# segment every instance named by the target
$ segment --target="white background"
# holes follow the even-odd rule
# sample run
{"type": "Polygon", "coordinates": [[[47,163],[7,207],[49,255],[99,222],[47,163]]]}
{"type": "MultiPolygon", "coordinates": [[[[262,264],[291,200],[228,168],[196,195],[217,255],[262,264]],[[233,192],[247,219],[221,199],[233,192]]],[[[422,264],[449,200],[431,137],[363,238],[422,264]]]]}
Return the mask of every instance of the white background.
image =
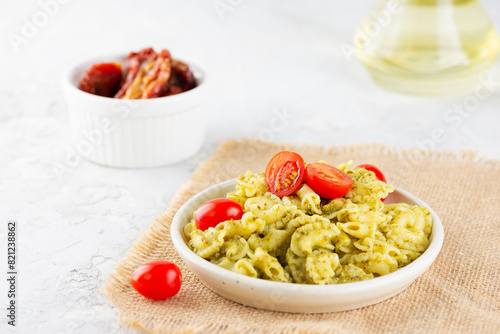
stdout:
{"type": "MultiPolygon", "coordinates": [[[[199,162],[213,153],[219,143],[228,138],[259,137],[278,109],[292,115],[286,131],[273,131],[272,141],[334,145],[373,142],[416,148],[431,137],[436,128],[444,129],[445,140],[434,144],[437,150],[475,150],[482,156],[500,160],[500,86],[456,127],[444,120],[443,114],[456,103],[462,104],[467,95],[443,98],[412,97],[383,90],[373,83],[364,68],[352,57],[345,57],[339,46],[343,43],[350,44],[354,28],[370,9],[372,1],[266,1],[222,0],[233,7],[220,15],[214,8],[214,1],[91,1],[73,0],[53,10],[55,14],[16,50],[7,38],[13,33],[21,35],[22,27],[43,9],[38,1],[1,1],[0,6],[0,220],[0,306],[4,310],[7,304],[5,279],[6,265],[5,244],[8,219],[18,220],[18,326],[13,333],[112,333],[129,332],[117,320],[119,311],[97,291],[116,263],[153,219],[165,210],[176,189],[187,180],[199,162]],[[101,167],[85,161],[58,178],[53,169],[54,162],[63,162],[69,142],[68,114],[60,85],[62,70],[82,59],[110,53],[135,51],[148,46],[161,47],[202,60],[207,65],[214,87],[209,104],[206,143],[198,156],[173,166],[144,170],[124,170],[101,167]]],[[[494,0],[483,0],[496,26],[500,28],[500,4],[494,0]]],[[[6,328],[5,311],[0,311],[0,333],[6,328]]],[[[500,82],[500,65],[491,71],[495,82],[500,82]]]]}

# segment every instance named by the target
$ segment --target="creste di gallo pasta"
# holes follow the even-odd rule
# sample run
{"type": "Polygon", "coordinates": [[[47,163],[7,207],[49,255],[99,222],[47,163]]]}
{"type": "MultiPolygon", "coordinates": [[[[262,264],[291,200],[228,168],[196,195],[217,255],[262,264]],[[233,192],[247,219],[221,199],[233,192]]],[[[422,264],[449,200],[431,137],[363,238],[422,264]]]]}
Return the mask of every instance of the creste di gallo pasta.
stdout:
{"type": "Polygon", "coordinates": [[[274,281],[304,284],[334,284],[360,281],[388,274],[412,262],[427,249],[432,228],[432,218],[427,208],[404,203],[384,204],[381,200],[394,190],[391,186],[377,179],[373,172],[363,168],[351,168],[352,161],[335,167],[352,178],[352,186],[344,196],[332,199],[321,197],[306,183],[288,196],[279,197],[268,191],[265,173],[255,174],[249,171],[238,177],[235,191],[227,194],[227,198],[239,203],[243,209],[242,219],[229,219],[205,230],[197,229],[194,219],[185,226],[184,230],[190,249],[201,257],[212,263],[239,274],[274,281]]]}

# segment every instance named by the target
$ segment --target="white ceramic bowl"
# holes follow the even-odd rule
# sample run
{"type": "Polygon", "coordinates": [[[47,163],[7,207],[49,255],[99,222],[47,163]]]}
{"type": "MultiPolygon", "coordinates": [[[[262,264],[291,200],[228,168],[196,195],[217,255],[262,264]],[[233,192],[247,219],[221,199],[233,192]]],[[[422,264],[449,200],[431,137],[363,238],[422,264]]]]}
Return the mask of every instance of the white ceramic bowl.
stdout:
{"type": "Polygon", "coordinates": [[[418,259],[406,266],[390,274],[365,281],[335,285],[310,285],[275,282],[249,277],[229,271],[207,261],[192,252],[186,244],[183,228],[191,219],[195,210],[206,201],[215,198],[225,197],[227,193],[233,191],[236,183],[234,179],[208,188],[193,197],[182,206],[174,217],[171,227],[171,232],[173,243],[177,251],[188,267],[207,287],[222,296],[239,303],[254,307],[270,310],[299,313],[318,313],[344,311],[363,307],[383,301],[401,292],[411,284],[428,269],[437,256],[442,246],[444,235],[442,224],[439,218],[429,206],[414,196],[396,187],[396,191],[387,198],[386,203],[404,202],[426,207],[430,210],[434,222],[429,247],[418,259]]]}
{"type": "Polygon", "coordinates": [[[63,78],[63,89],[68,103],[73,137],[72,153],[106,166],[129,168],[138,168],[155,167],[175,163],[193,156],[202,146],[205,131],[204,116],[206,112],[204,102],[208,96],[207,73],[198,63],[182,57],[173,57],[188,63],[198,83],[196,88],[173,96],[136,100],[117,99],[98,96],[81,91],[77,87],[82,74],[94,64],[105,62],[120,62],[125,65],[125,55],[114,55],[89,60],[81,63],[67,71],[63,78]]]}

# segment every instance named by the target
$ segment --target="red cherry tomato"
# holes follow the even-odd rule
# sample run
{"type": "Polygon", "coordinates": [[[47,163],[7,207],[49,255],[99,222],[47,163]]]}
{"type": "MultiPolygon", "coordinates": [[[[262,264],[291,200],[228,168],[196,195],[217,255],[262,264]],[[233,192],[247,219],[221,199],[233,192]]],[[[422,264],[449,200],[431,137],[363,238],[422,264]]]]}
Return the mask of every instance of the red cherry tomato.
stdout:
{"type": "MultiPolygon", "coordinates": [[[[376,167],[370,164],[363,164],[359,165],[355,168],[363,168],[369,171],[370,171],[374,172],[377,179],[385,183],[387,183],[386,179],[382,172],[376,167]]],[[[384,198],[380,199],[383,201],[386,199],[384,198]]]]}
{"type": "Polygon", "coordinates": [[[196,227],[203,231],[210,227],[214,227],[220,223],[230,219],[239,220],[243,214],[243,209],[238,203],[230,199],[222,198],[218,198],[206,202],[195,211],[194,218],[196,227]]]}
{"type": "Polygon", "coordinates": [[[292,152],[284,151],[277,154],[271,159],[266,168],[265,177],[266,175],[266,183],[269,191],[277,196],[282,197],[289,195],[296,191],[301,186],[305,173],[305,166],[303,158],[299,154],[292,152]]]}
{"type": "Polygon", "coordinates": [[[177,294],[181,288],[182,278],[181,272],[177,265],[171,262],[162,260],[157,260],[148,262],[138,267],[133,273],[131,279],[132,285],[136,291],[145,297],[155,300],[160,300],[169,298],[177,294]]]}
{"type": "Polygon", "coordinates": [[[353,181],[350,176],[330,165],[323,163],[313,163],[307,165],[306,170],[306,176],[305,176],[307,185],[311,187],[319,196],[328,199],[332,199],[342,197],[348,193],[353,183],[353,181]]]}
{"type": "Polygon", "coordinates": [[[375,173],[377,179],[385,183],[387,183],[386,179],[382,172],[376,167],[370,164],[363,164],[359,165],[355,168],[363,168],[369,171],[371,171],[375,173]]]}

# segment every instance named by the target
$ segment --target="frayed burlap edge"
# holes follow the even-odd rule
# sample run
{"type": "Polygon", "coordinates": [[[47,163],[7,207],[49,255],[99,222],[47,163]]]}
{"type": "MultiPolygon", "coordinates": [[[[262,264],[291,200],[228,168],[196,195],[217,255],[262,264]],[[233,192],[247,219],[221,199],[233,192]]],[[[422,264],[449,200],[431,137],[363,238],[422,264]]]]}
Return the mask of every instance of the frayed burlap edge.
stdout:
{"type": "MultiPolygon", "coordinates": [[[[474,151],[463,151],[456,153],[444,151],[426,151],[411,149],[404,149],[396,146],[372,143],[356,145],[323,147],[316,145],[279,144],[250,139],[245,139],[241,141],[231,140],[224,141],[212,156],[200,164],[188,182],[177,191],[165,212],[154,220],[148,229],[139,237],[123,259],[116,264],[108,280],[101,286],[100,291],[113,303],[120,308],[128,307],[120,296],[129,292],[129,281],[132,273],[138,265],[157,257],[154,252],[158,243],[166,238],[170,238],[170,223],[178,209],[190,198],[201,190],[199,184],[206,184],[206,176],[212,172],[215,161],[223,161],[240,145],[259,147],[264,144],[267,148],[273,147],[276,152],[283,150],[308,151],[317,154],[325,153],[332,154],[348,154],[355,151],[374,152],[387,156],[403,158],[409,165],[414,161],[426,160],[431,161],[435,160],[446,161],[461,161],[472,162],[486,169],[500,170],[500,161],[493,160],[480,156],[474,151]]],[[[155,316],[142,314],[135,312],[122,311],[118,320],[128,327],[134,327],[152,333],[236,333],[236,330],[228,328],[227,324],[222,322],[207,324],[195,323],[191,320],[187,321],[183,320],[159,319],[155,316]]],[[[303,327],[297,327],[294,323],[280,329],[284,333],[304,333],[303,327]]],[[[324,333],[331,332],[333,328],[322,325],[313,325],[308,330],[318,333],[324,333]]],[[[249,326],[244,325],[238,329],[249,333],[255,331],[249,326]]],[[[224,181],[224,179],[220,179],[213,183],[224,181]]],[[[212,185],[207,183],[203,188],[212,185]]],[[[225,179],[234,177],[233,175],[225,179]]]]}

